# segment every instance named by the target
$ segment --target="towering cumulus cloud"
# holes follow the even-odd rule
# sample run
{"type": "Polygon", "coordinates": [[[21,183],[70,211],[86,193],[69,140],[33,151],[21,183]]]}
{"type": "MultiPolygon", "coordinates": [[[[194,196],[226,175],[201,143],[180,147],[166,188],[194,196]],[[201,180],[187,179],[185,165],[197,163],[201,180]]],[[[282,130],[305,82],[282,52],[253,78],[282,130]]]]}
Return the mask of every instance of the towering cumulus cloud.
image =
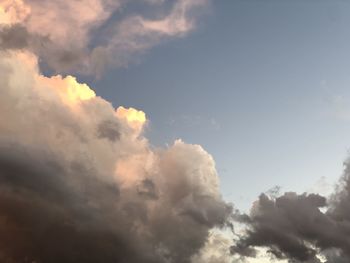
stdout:
{"type": "Polygon", "coordinates": [[[0,57],[0,247],[0,262],[189,262],[198,254],[207,241],[210,229],[224,225],[231,209],[221,198],[218,186],[218,179],[213,158],[199,146],[186,144],[179,140],[167,149],[152,149],[142,134],[143,127],[147,122],[144,112],[121,107],[116,110],[108,102],[97,96],[87,85],[78,83],[74,77],[45,77],[40,74],[35,56],[27,52],[1,52],[0,57]]]}
{"type": "Polygon", "coordinates": [[[174,1],[152,0],[88,0],[84,1],[76,0],[52,0],[48,1],[28,0],[0,0],[0,49],[28,49],[34,52],[53,70],[60,73],[65,72],[77,71],[90,74],[100,74],[104,67],[111,64],[115,66],[124,66],[132,59],[134,54],[139,54],[156,45],[166,38],[183,36],[194,28],[197,16],[207,4],[208,0],[178,0],[174,1]],[[133,10],[143,10],[144,14],[133,10]]]}
{"type": "Polygon", "coordinates": [[[0,0],[0,262],[9,263],[33,262],[37,263],[102,262],[155,263],[172,262],[176,263],[198,261],[208,251],[204,251],[210,244],[210,230],[224,226],[231,212],[231,207],[223,201],[219,192],[218,179],[213,158],[198,145],[185,144],[180,139],[167,149],[157,149],[150,146],[142,131],[147,123],[146,114],[133,108],[120,107],[115,110],[110,103],[96,95],[88,85],[80,83],[72,75],[45,77],[40,72],[38,60],[46,67],[62,73],[73,70],[85,73],[98,73],[108,64],[124,66],[135,53],[141,53],[168,37],[182,36],[194,28],[197,10],[206,5],[206,0],[152,1],[102,0],[55,0],[49,1],[27,0],[0,0]],[[129,8],[139,10],[138,5],[142,6],[148,16],[134,12],[124,15],[124,10],[129,8]]]}

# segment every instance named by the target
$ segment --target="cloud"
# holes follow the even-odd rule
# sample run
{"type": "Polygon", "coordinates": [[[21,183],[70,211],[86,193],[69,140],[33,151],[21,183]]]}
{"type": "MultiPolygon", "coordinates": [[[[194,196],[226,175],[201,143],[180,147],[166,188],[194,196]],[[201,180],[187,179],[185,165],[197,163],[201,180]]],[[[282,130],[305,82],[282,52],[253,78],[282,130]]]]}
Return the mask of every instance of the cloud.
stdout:
{"type": "Polygon", "coordinates": [[[350,240],[349,236],[350,226],[350,183],[349,162],[346,161],[344,175],[336,191],[328,200],[323,196],[316,194],[297,194],[292,192],[276,197],[272,197],[262,194],[252,207],[250,214],[237,216],[236,220],[246,225],[246,231],[232,247],[232,253],[241,255],[245,257],[255,257],[256,253],[256,248],[262,247],[267,248],[270,253],[276,258],[281,259],[287,259],[291,262],[348,262],[350,259],[350,240]],[[321,257],[325,261],[320,261],[321,257]]]}
{"type": "Polygon", "coordinates": [[[178,139],[171,147],[163,149],[153,148],[141,133],[147,121],[144,113],[135,109],[119,107],[116,111],[110,103],[99,97],[85,84],[79,83],[73,76],[60,76],[46,77],[40,74],[36,56],[27,52],[15,52],[3,51],[0,55],[0,256],[0,262],[147,262],[189,262],[207,246],[211,247],[210,230],[226,226],[231,213],[231,206],[224,202],[219,191],[219,183],[213,158],[198,145],[187,144],[178,139]]]}
{"type": "Polygon", "coordinates": [[[0,0],[0,237],[0,261],[5,263],[34,262],[82,262],[179,263],[228,260],[230,242],[221,235],[212,236],[213,230],[228,227],[233,207],[222,199],[214,160],[201,146],[188,144],[179,139],[167,148],[154,148],[143,135],[143,131],[148,122],[145,113],[137,109],[120,107],[115,110],[110,103],[97,95],[87,84],[81,83],[73,76],[65,73],[75,72],[98,75],[108,66],[122,67],[128,65],[134,58],[167,39],[184,36],[195,28],[198,13],[209,4],[208,0],[144,1],[138,3],[126,0],[49,1],[27,0],[0,0]],[[61,74],[49,77],[41,74],[39,64],[61,74]],[[226,253],[220,256],[213,252],[218,240],[224,241],[220,249],[226,253]],[[140,4],[144,13],[129,11],[140,4]]]}
{"type": "MultiPolygon", "coordinates": [[[[101,74],[106,66],[112,65],[118,67],[126,66],[133,60],[135,55],[139,55],[168,38],[179,37],[183,36],[195,28],[198,11],[208,6],[208,0],[177,0],[170,4],[166,1],[142,1],[153,11],[148,14],[127,12],[129,6],[137,4],[129,0],[98,0],[78,1],[58,0],[48,1],[26,0],[0,0],[0,49],[28,49],[38,55],[42,62],[56,72],[65,73],[74,71],[85,74],[101,74]]],[[[148,8],[140,8],[144,11],[148,8]]]]}
{"type": "MultiPolygon", "coordinates": [[[[350,161],[346,162],[344,176],[332,197],[328,199],[318,194],[300,194],[288,192],[281,195],[278,187],[259,197],[248,215],[233,210],[232,206],[224,201],[219,191],[219,181],[212,156],[201,147],[177,140],[168,148],[154,148],[142,134],[148,122],[146,114],[138,109],[120,107],[116,109],[107,101],[97,95],[87,84],[81,83],[73,76],[64,74],[72,72],[100,75],[107,66],[124,67],[151,48],[171,38],[182,37],[195,29],[198,15],[209,4],[209,0],[144,0],[137,3],[127,0],[48,1],[28,0],[0,0],[0,247],[0,261],[6,263],[35,262],[60,262],[199,263],[243,262],[250,257],[254,263],[271,261],[262,252],[266,251],[272,259],[292,263],[341,263],[350,261],[350,161]],[[38,62],[56,72],[62,74],[49,77],[41,75],[38,62]],[[232,218],[241,229],[231,238],[232,218]]],[[[217,126],[216,120],[203,120],[210,126],[217,126]]],[[[197,124],[203,119],[195,117],[197,124]]]]}
{"type": "Polygon", "coordinates": [[[194,263],[229,263],[233,262],[230,252],[227,248],[232,246],[233,242],[232,237],[226,232],[211,231],[208,239],[204,247],[201,249],[199,253],[193,256],[192,261],[194,263]]]}

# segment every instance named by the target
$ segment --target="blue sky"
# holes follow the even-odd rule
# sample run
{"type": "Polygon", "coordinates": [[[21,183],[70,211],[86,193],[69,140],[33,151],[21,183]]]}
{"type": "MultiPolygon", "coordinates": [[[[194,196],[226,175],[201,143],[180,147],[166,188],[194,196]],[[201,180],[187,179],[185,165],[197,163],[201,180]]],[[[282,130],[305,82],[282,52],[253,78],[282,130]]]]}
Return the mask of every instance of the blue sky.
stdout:
{"type": "Polygon", "coordinates": [[[213,2],[208,14],[201,17],[197,29],[184,37],[168,41],[148,52],[126,68],[110,69],[102,78],[95,80],[87,79],[99,95],[112,102],[115,106],[122,105],[141,109],[147,113],[150,123],[146,133],[153,145],[171,144],[177,137],[189,143],[201,144],[216,160],[224,197],[238,207],[246,210],[259,194],[277,185],[281,186],[283,191],[326,191],[341,175],[343,162],[347,156],[350,143],[350,28],[350,1],[326,1],[218,0],[213,2]]]}

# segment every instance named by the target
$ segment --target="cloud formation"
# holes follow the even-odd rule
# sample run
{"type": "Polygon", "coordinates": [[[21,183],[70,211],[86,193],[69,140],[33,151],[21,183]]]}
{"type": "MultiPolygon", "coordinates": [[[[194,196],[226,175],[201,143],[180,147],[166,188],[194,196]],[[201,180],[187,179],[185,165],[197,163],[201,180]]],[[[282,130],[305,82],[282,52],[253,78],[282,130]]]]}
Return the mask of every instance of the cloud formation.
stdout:
{"type": "Polygon", "coordinates": [[[207,0],[178,0],[174,1],[154,0],[134,1],[128,0],[48,1],[26,0],[0,0],[0,237],[0,261],[6,263],[33,262],[37,263],[54,262],[129,262],[176,263],[197,262],[212,249],[212,230],[227,226],[232,208],[222,198],[219,191],[219,182],[213,158],[199,145],[189,145],[178,139],[171,147],[161,149],[152,147],[143,135],[147,120],[144,112],[131,108],[119,107],[115,110],[109,102],[97,96],[89,86],[79,82],[72,75],[47,77],[41,74],[39,64],[64,74],[72,71],[85,74],[100,74],[106,66],[124,67],[138,54],[142,53],[168,38],[183,36],[194,29],[198,11],[209,4],[207,0]]]}
{"type": "Polygon", "coordinates": [[[238,254],[244,257],[255,257],[257,253],[256,248],[261,247],[267,248],[270,253],[276,258],[281,259],[287,259],[291,262],[321,262],[334,263],[349,262],[350,258],[350,205],[350,164],[347,160],[345,164],[345,170],[344,175],[338,188],[329,200],[324,197],[317,194],[297,194],[292,192],[276,197],[270,197],[263,193],[254,204],[249,215],[237,215],[236,220],[248,226],[244,235],[242,235],[237,243],[232,246],[231,250],[233,254],[238,254]]]}
{"type": "Polygon", "coordinates": [[[344,177],[330,200],[318,194],[299,194],[291,192],[280,195],[276,189],[269,194],[261,194],[248,215],[233,211],[231,206],[222,199],[214,160],[201,146],[188,144],[178,140],[166,148],[154,148],[143,135],[147,120],[145,113],[133,108],[119,107],[115,110],[109,102],[98,96],[87,84],[79,83],[75,77],[59,75],[48,77],[41,74],[39,63],[59,73],[74,72],[99,75],[108,66],[123,67],[139,55],[167,39],[183,36],[195,28],[197,16],[210,0],[145,0],[141,1],[123,0],[54,0],[50,1],[28,0],[0,0],[0,262],[9,263],[33,262],[38,263],[86,262],[171,263],[230,263],[240,256],[239,262],[252,258],[259,261],[262,248],[267,250],[272,258],[293,263],[341,263],[350,262],[350,161],[346,161],[344,177]],[[233,240],[228,233],[233,230],[231,218],[246,229],[233,240]],[[229,231],[220,232],[216,229],[225,228],[229,231]]]}
{"type": "Polygon", "coordinates": [[[34,0],[0,0],[0,49],[6,50],[11,49],[28,49],[37,54],[42,62],[58,73],[68,73],[77,72],[85,74],[100,74],[106,66],[111,65],[119,67],[125,66],[134,59],[135,53],[139,55],[168,38],[179,37],[183,36],[195,28],[197,14],[208,5],[208,0],[145,1],[119,0],[89,0],[84,2],[76,0],[71,1],[67,0],[38,1],[34,0]],[[140,8],[132,8],[139,5],[140,8]]]}
{"type": "Polygon", "coordinates": [[[232,208],[221,199],[218,179],[213,158],[199,146],[187,144],[179,140],[166,149],[153,149],[142,135],[143,128],[147,121],[144,113],[135,109],[119,107],[116,111],[110,103],[99,97],[85,84],[78,83],[74,77],[46,77],[40,74],[36,56],[27,52],[1,52],[0,58],[0,262],[191,262],[206,244],[211,229],[225,226],[232,208]]]}

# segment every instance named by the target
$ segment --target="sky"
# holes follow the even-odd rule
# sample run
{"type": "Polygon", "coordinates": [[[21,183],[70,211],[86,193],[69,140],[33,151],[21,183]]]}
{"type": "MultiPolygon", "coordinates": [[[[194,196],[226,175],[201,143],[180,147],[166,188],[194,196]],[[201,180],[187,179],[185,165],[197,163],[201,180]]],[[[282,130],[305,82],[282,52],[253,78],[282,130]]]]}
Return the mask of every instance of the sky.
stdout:
{"type": "Polygon", "coordinates": [[[349,90],[350,2],[331,0],[238,0],[0,0],[0,262],[67,263],[75,262],[94,263],[341,263],[350,262],[350,94],[349,90]]]}
{"type": "Polygon", "coordinates": [[[201,18],[198,29],[185,37],[164,43],[143,56],[136,62],[122,69],[111,69],[100,79],[92,81],[97,93],[117,105],[133,106],[146,111],[150,121],[146,131],[154,145],[171,144],[174,139],[180,138],[187,142],[200,144],[214,156],[218,169],[224,196],[241,209],[248,209],[258,194],[276,186],[297,192],[314,191],[328,193],[343,172],[343,163],[347,157],[350,139],[350,107],[349,78],[350,58],[348,50],[350,45],[349,22],[350,3],[346,1],[241,1],[219,0],[212,3],[209,12],[201,18]]]}

